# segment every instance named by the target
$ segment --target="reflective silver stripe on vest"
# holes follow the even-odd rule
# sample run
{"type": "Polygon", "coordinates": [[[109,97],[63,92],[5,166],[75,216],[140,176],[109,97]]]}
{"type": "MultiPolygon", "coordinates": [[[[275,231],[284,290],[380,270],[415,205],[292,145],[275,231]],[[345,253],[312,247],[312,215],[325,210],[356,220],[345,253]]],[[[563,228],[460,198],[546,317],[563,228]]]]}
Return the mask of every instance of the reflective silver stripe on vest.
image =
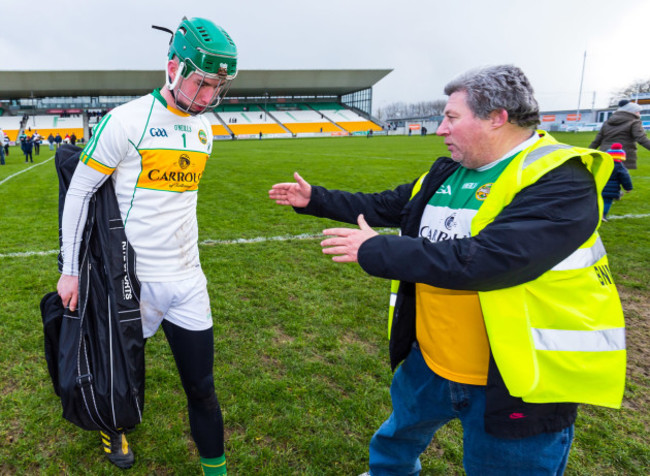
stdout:
{"type": "Polygon", "coordinates": [[[563,144],[553,144],[551,145],[543,146],[533,150],[528,154],[524,160],[523,164],[522,169],[525,169],[533,163],[541,158],[554,152],[561,149],[570,149],[573,147],[563,144]]]}
{"type": "Polygon", "coordinates": [[[397,293],[391,293],[390,296],[390,306],[393,307],[395,306],[397,297],[397,293]]]}
{"type": "Polygon", "coordinates": [[[585,331],[565,330],[532,328],[533,338],[536,350],[561,351],[596,352],[611,351],[625,350],[625,328],[615,328],[603,330],[591,331],[585,331]]]}
{"type": "Polygon", "coordinates": [[[598,237],[594,244],[588,248],[580,248],[574,252],[562,261],[552,268],[552,271],[562,271],[585,268],[594,265],[607,254],[600,236],[598,237]]]}

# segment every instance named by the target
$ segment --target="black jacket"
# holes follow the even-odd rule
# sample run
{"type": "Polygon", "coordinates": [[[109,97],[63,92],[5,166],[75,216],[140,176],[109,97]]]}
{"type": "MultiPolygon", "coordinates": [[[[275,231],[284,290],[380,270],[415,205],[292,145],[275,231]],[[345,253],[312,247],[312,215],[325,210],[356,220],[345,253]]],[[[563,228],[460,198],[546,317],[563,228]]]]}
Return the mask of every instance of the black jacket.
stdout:
{"type": "MultiPolygon", "coordinates": [[[[362,268],[371,275],[400,281],[389,345],[391,365],[394,370],[408,354],[415,339],[415,283],[419,282],[442,288],[485,291],[518,285],[536,278],[569,255],[589,238],[596,228],[599,218],[595,183],[593,177],[576,157],[548,173],[534,184],[522,190],[494,221],[474,237],[436,242],[419,237],[420,221],[426,204],[439,187],[460,165],[448,158],[440,158],[435,161],[423,183],[420,193],[410,200],[413,183],[402,185],[393,190],[373,194],[351,193],[314,186],[309,206],[295,211],[355,224],[361,212],[371,227],[399,227],[403,236],[379,235],[365,242],[359,249],[358,260],[362,268]]],[[[485,422],[488,433],[501,437],[523,437],[545,432],[558,431],[574,423],[577,405],[572,403],[530,404],[510,396],[491,356],[488,377],[485,422]],[[512,413],[523,413],[527,418],[510,419],[512,413]]]]}
{"type": "MultiPolygon", "coordinates": [[[[64,309],[56,292],[49,293],[40,301],[45,335],[45,353],[55,392],[60,396],[64,417],[81,428],[88,430],[101,430],[114,434],[121,428],[131,428],[141,421],[144,399],[144,343],[139,306],[139,282],[135,274],[135,254],[127,240],[112,182],[108,180],[91,198],[80,251],[79,290],[78,310],[74,312],[64,309]]],[[[60,219],[69,182],[79,161],[80,147],[65,145],[58,149],[55,159],[60,181],[60,219]]]]}

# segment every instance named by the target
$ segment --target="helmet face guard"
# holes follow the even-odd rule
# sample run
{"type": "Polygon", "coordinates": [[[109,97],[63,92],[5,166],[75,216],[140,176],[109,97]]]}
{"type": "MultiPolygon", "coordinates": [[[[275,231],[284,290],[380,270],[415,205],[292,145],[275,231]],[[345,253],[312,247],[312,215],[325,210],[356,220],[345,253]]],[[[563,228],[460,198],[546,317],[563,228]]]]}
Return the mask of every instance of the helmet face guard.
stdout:
{"type": "Polygon", "coordinates": [[[209,75],[199,70],[192,72],[186,77],[182,74],[179,65],[179,68],[172,86],[170,87],[176,102],[176,106],[179,110],[193,115],[211,111],[218,106],[229,90],[231,82],[225,75],[209,75]],[[212,93],[209,97],[203,92],[207,87],[212,93]]]}
{"type": "Polygon", "coordinates": [[[231,83],[237,74],[237,52],[235,44],[225,30],[206,19],[196,18],[189,19],[183,18],[170,43],[168,59],[178,58],[178,70],[173,81],[167,76],[167,87],[172,93],[176,101],[176,107],[185,112],[192,114],[202,113],[214,109],[221,101],[228,91],[231,83]],[[206,87],[213,88],[213,93],[209,101],[198,102],[199,93],[206,87]],[[183,84],[187,81],[191,81],[191,85],[184,88],[183,84]]]}

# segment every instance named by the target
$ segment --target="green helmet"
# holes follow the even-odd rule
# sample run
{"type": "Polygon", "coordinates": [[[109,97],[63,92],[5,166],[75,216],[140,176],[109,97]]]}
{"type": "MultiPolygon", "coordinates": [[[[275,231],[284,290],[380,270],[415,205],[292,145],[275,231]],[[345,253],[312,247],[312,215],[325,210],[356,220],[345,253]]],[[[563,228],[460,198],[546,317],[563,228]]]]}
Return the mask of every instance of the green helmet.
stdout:
{"type": "Polygon", "coordinates": [[[188,19],[184,17],[170,41],[168,60],[178,59],[178,71],[173,81],[167,74],[167,88],[171,91],[176,103],[177,108],[191,114],[198,114],[212,110],[219,104],[228,91],[230,84],[237,74],[237,52],[235,44],[225,30],[206,19],[198,18],[188,19]],[[183,82],[195,73],[201,79],[198,87],[194,88],[194,92],[188,94],[183,86],[183,82]],[[198,92],[203,87],[210,88],[211,97],[201,99],[198,92]]]}
{"type": "Polygon", "coordinates": [[[183,71],[183,76],[187,78],[191,73],[197,70],[214,75],[218,74],[223,67],[226,71],[228,80],[234,79],[237,73],[237,50],[234,43],[226,31],[209,20],[201,18],[188,19],[184,17],[174,35],[170,45],[168,60],[176,56],[186,65],[183,71]]]}

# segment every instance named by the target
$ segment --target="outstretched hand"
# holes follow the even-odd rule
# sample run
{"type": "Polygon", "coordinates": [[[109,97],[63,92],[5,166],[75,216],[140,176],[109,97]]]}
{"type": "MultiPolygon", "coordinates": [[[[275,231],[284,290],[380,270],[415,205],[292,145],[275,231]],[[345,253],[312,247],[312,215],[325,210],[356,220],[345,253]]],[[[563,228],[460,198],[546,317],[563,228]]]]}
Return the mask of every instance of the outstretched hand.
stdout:
{"type": "Polygon", "coordinates": [[[361,213],[357,220],[360,229],[342,228],[335,228],[323,230],[323,234],[333,236],[322,241],[323,253],[335,255],[331,259],[336,262],[358,262],[358,251],[361,245],[367,240],[379,234],[369,226],[361,213]]]}
{"type": "Polygon", "coordinates": [[[303,208],[307,206],[310,200],[312,188],[310,184],[303,179],[296,171],[294,175],[296,182],[292,183],[280,183],[273,185],[269,193],[269,198],[276,201],[277,204],[284,205],[288,205],[299,208],[303,208]]]}

